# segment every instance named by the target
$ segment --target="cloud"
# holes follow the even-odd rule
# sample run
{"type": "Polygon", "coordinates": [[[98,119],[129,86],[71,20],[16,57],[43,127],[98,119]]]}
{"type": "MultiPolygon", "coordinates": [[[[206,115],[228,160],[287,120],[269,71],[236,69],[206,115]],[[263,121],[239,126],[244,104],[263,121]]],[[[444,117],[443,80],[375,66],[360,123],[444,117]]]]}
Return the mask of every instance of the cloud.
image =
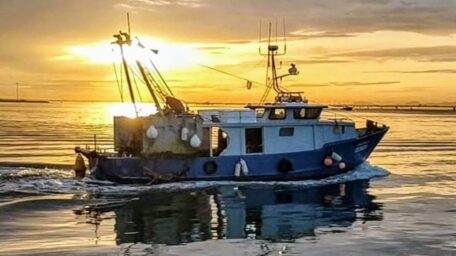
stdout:
{"type": "MultiPolygon", "coordinates": [[[[204,6],[204,5],[201,0],[128,0],[126,6],[128,8],[140,8],[147,9],[149,8],[154,9],[154,7],[161,7],[170,6],[172,5],[185,7],[190,8],[198,8],[204,6]]],[[[123,4],[124,3],[120,3],[116,5],[119,6],[123,4]]]]}
{"type": "Polygon", "coordinates": [[[419,61],[428,62],[443,62],[456,61],[456,46],[450,45],[443,45],[441,46],[419,47],[398,48],[384,49],[379,50],[357,51],[336,54],[332,56],[345,57],[372,58],[380,59],[397,58],[414,59],[419,61]]]}
{"type": "MultiPolygon", "coordinates": [[[[418,70],[400,71],[383,71],[375,72],[375,73],[393,73],[410,74],[456,74],[456,69],[434,69],[430,70],[418,70]]],[[[374,73],[373,71],[369,73],[374,73]]]]}
{"type": "MultiPolygon", "coordinates": [[[[369,33],[377,31],[406,31],[434,35],[447,35],[455,33],[456,19],[454,15],[456,7],[456,1],[452,0],[431,1],[427,0],[369,0],[365,1],[357,0],[348,0],[344,1],[336,0],[289,0],[285,1],[265,0],[203,0],[117,0],[118,4],[124,4],[146,10],[155,10],[160,7],[160,12],[156,12],[153,20],[147,15],[141,18],[144,22],[148,21],[153,28],[159,20],[161,28],[154,28],[159,30],[164,29],[170,33],[195,40],[201,39],[201,34],[206,35],[206,41],[210,35],[220,40],[234,40],[238,41],[249,40],[257,41],[260,18],[264,22],[285,17],[289,40],[295,40],[321,38],[347,38],[357,36],[358,33],[369,33]],[[177,23],[177,19],[185,22],[177,23]]],[[[282,34],[280,27],[277,34],[282,34]]]]}
{"type": "Polygon", "coordinates": [[[377,82],[332,82],[329,84],[336,86],[363,86],[380,85],[389,85],[398,84],[401,82],[399,81],[381,81],[377,82]]]}
{"type": "Polygon", "coordinates": [[[342,38],[353,37],[357,36],[354,34],[344,33],[325,31],[310,31],[297,30],[299,31],[294,31],[288,34],[286,38],[291,38],[295,40],[302,39],[307,39],[326,38],[342,38]]]}
{"type": "Polygon", "coordinates": [[[223,46],[204,46],[202,47],[198,47],[194,49],[199,50],[206,51],[221,50],[229,50],[230,48],[223,46]]]}
{"type": "Polygon", "coordinates": [[[399,81],[386,81],[368,82],[364,82],[351,81],[347,82],[338,82],[318,83],[314,84],[304,83],[287,85],[287,87],[326,87],[330,86],[343,87],[351,87],[364,86],[385,85],[393,85],[398,84],[401,82],[399,81]]]}
{"type": "MultiPolygon", "coordinates": [[[[117,85],[115,80],[86,80],[88,79],[74,80],[57,79],[55,80],[31,81],[22,82],[22,81],[18,83],[21,88],[27,87],[28,88],[36,88],[34,89],[41,88],[61,88],[66,87],[77,88],[79,89],[83,87],[86,88],[95,88],[107,86],[112,86],[113,90],[115,89],[117,85]]],[[[0,86],[4,86],[8,87],[11,86],[15,86],[15,83],[1,83],[0,86]]]]}
{"type": "Polygon", "coordinates": [[[298,65],[301,64],[309,65],[316,64],[326,64],[349,63],[353,61],[345,60],[327,59],[303,59],[301,60],[288,60],[287,62],[293,63],[298,65]]]}
{"type": "Polygon", "coordinates": [[[422,86],[418,87],[416,86],[412,86],[414,87],[409,87],[397,89],[383,89],[377,90],[377,92],[382,93],[400,94],[401,93],[415,93],[418,91],[428,91],[435,88],[428,86],[422,86]]]}

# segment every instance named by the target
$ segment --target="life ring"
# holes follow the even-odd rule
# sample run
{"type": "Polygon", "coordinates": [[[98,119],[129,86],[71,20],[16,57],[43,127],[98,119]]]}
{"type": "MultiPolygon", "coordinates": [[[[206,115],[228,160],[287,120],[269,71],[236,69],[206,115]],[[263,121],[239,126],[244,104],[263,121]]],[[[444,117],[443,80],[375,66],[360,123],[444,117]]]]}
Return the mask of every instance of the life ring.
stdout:
{"type": "Polygon", "coordinates": [[[291,172],[293,169],[293,165],[290,161],[286,159],[283,159],[278,162],[277,168],[280,173],[284,173],[285,174],[291,172]]]}
{"type": "Polygon", "coordinates": [[[211,175],[217,172],[218,166],[218,164],[214,161],[209,161],[205,163],[204,162],[203,168],[204,172],[208,175],[211,175]]]}

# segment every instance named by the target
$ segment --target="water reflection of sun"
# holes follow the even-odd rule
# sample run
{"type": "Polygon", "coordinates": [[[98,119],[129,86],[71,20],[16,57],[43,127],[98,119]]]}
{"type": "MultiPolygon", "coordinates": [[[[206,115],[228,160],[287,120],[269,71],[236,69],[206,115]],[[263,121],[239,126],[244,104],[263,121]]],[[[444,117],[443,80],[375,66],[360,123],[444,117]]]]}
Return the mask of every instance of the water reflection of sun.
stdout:
{"type": "Polygon", "coordinates": [[[113,103],[110,105],[110,109],[109,113],[110,117],[117,116],[123,116],[127,117],[132,118],[136,117],[136,111],[138,111],[138,116],[147,116],[156,113],[156,108],[153,104],[149,103],[136,103],[136,109],[135,111],[135,106],[131,103],[113,103]]]}

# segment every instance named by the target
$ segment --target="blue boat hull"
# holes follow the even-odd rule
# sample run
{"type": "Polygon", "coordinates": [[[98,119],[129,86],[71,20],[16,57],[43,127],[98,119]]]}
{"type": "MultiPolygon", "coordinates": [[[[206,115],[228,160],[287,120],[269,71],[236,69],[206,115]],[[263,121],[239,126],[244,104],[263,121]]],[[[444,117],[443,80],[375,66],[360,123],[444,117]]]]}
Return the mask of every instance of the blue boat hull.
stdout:
{"type": "Polygon", "coordinates": [[[203,180],[236,180],[240,181],[265,180],[291,180],[324,178],[354,169],[368,158],[388,130],[387,126],[372,133],[353,139],[330,143],[317,150],[278,154],[260,154],[236,156],[202,157],[192,157],[164,155],[152,158],[128,157],[116,157],[98,156],[92,160],[94,167],[91,174],[95,179],[106,180],[121,183],[158,183],[170,181],[203,180]],[[342,157],[342,161],[347,165],[342,171],[336,162],[331,168],[323,165],[324,158],[335,152],[342,157]],[[243,158],[248,168],[248,174],[235,177],[235,166],[243,158]],[[285,172],[282,165],[285,161],[285,172]]]}

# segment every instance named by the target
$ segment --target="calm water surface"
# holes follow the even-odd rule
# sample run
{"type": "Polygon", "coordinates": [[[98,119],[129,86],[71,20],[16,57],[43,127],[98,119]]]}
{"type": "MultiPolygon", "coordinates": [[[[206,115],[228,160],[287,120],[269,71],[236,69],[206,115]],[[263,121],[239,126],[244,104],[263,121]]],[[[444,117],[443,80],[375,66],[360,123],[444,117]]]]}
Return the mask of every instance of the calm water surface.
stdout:
{"type": "Polygon", "coordinates": [[[79,181],[72,179],[72,173],[63,167],[74,162],[73,146],[93,144],[93,135],[97,134],[97,146],[108,149],[112,147],[112,115],[120,111],[118,106],[106,103],[53,103],[49,104],[0,104],[0,255],[32,254],[61,255],[330,255],[456,255],[456,113],[396,112],[354,112],[349,115],[367,117],[391,125],[391,130],[371,157],[370,162],[347,174],[320,181],[239,183],[231,182],[196,182],[176,184],[165,184],[153,187],[98,184],[89,180],[79,181]]]}

